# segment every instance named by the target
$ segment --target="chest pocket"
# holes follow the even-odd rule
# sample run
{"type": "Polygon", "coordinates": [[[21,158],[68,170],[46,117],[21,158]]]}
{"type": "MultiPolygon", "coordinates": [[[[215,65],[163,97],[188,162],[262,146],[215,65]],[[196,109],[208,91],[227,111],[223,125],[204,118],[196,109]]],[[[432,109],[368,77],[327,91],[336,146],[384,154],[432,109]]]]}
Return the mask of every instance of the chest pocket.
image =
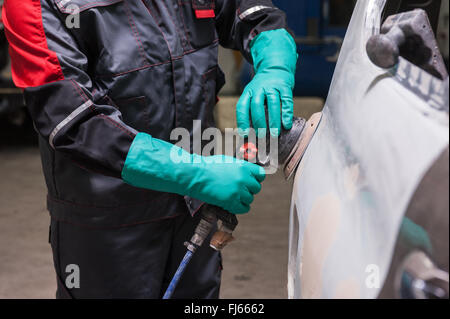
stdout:
{"type": "Polygon", "coordinates": [[[165,46],[164,40],[157,29],[157,25],[153,24],[141,2],[118,0],[53,0],[57,8],[61,14],[66,26],[77,39],[84,52],[88,55],[90,66],[90,71],[97,76],[114,76],[147,66],[165,61],[169,58],[168,52],[160,49],[165,46]],[[149,42],[149,37],[142,37],[145,31],[156,35],[149,42]]]}
{"type": "Polygon", "coordinates": [[[202,48],[212,43],[217,40],[217,34],[215,26],[215,0],[179,0],[178,3],[182,12],[182,22],[189,42],[194,49],[202,48]]]}

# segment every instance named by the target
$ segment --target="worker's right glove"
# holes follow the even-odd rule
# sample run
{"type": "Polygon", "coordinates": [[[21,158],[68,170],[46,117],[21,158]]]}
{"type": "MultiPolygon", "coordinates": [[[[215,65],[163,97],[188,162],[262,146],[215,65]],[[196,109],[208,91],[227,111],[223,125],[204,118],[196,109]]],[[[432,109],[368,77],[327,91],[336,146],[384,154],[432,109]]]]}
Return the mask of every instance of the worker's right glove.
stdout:
{"type": "Polygon", "coordinates": [[[243,214],[248,212],[254,197],[261,189],[261,182],[266,178],[264,169],[254,164],[226,156],[217,156],[205,157],[188,153],[183,149],[161,140],[153,138],[149,135],[144,133],[139,133],[135,138],[128,153],[122,173],[122,177],[125,182],[136,187],[188,196],[222,208],[234,214],[243,214]]]}

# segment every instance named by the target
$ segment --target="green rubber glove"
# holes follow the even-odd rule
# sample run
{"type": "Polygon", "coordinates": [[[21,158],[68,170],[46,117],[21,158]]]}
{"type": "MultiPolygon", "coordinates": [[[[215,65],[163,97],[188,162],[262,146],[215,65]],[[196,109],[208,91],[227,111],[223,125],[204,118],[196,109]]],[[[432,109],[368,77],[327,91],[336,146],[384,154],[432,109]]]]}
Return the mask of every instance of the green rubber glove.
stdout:
{"type": "Polygon", "coordinates": [[[295,41],[285,29],[262,32],[250,44],[254,67],[255,75],[251,82],[247,86],[237,104],[237,123],[240,135],[247,136],[249,132],[250,124],[250,113],[252,119],[253,127],[260,137],[266,136],[266,129],[265,102],[267,100],[270,131],[272,136],[279,136],[282,123],[284,128],[288,130],[292,128],[293,120],[293,91],[295,83],[295,73],[298,56],[295,41]]]}
{"type": "Polygon", "coordinates": [[[203,157],[195,154],[191,154],[180,148],[164,141],[156,139],[145,133],[139,133],[135,138],[128,153],[122,173],[122,177],[125,182],[136,187],[188,196],[222,208],[234,214],[243,214],[248,212],[255,196],[261,189],[261,184],[265,177],[264,169],[254,164],[226,156],[219,156],[203,157]]]}

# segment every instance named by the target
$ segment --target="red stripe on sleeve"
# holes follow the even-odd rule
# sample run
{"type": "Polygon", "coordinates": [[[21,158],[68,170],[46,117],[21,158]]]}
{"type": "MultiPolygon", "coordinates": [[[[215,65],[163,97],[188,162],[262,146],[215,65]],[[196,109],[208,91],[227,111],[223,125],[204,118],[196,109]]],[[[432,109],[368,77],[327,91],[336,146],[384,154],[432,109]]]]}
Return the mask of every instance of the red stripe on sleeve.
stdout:
{"type": "Polygon", "coordinates": [[[13,80],[16,86],[22,88],[38,86],[65,79],[58,59],[56,53],[48,49],[43,23],[40,0],[6,0],[2,10],[2,17],[5,29],[5,33],[9,43],[9,51],[11,59],[12,71],[13,80]]]}

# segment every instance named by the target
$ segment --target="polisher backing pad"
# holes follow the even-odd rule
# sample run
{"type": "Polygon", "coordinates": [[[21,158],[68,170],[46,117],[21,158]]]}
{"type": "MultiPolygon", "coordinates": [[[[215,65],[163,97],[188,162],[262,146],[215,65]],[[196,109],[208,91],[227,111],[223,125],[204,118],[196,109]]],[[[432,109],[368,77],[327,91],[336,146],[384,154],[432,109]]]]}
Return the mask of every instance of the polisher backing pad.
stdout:
{"type": "Polygon", "coordinates": [[[289,156],[283,169],[286,180],[288,180],[293,176],[305,153],[319,125],[322,118],[322,112],[320,112],[312,115],[310,119],[307,122],[303,131],[300,136],[300,137],[292,150],[289,156]]]}

